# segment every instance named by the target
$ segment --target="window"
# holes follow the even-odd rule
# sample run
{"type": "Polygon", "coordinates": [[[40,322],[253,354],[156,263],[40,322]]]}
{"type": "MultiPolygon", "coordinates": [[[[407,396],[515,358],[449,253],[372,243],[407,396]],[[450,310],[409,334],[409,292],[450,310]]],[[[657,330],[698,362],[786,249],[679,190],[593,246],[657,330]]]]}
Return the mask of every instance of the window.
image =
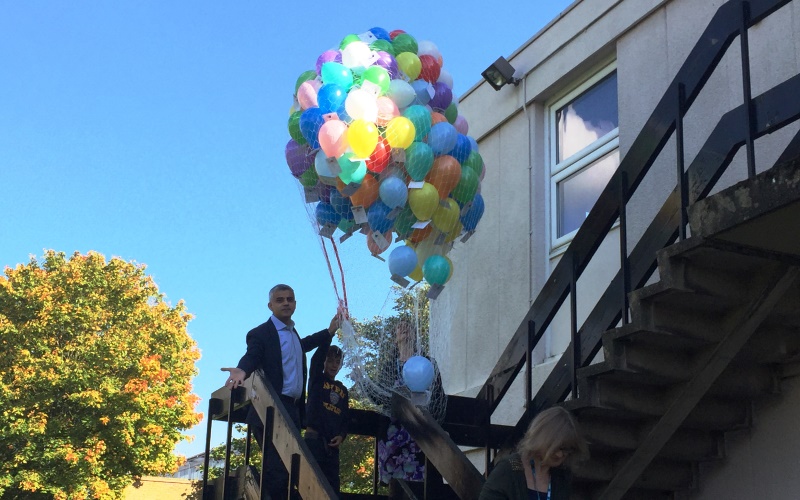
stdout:
{"type": "Polygon", "coordinates": [[[615,65],[611,63],[581,85],[549,106],[550,121],[551,163],[550,173],[551,179],[552,233],[553,249],[569,242],[586,217],[602,191],[619,165],[618,132],[617,81],[615,65]]]}

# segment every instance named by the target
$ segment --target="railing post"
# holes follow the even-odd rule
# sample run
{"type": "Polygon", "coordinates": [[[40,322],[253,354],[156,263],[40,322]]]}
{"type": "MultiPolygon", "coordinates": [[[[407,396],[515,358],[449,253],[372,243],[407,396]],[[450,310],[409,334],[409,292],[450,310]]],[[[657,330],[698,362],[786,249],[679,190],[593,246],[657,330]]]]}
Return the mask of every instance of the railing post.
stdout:
{"type": "Polygon", "coordinates": [[[748,1],[742,1],[740,37],[741,49],[742,83],[744,104],[747,110],[746,117],[746,125],[747,129],[746,142],[746,154],[748,174],[748,178],[753,178],[756,174],[755,169],[754,146],[754,126],[755,120],[751,92],[751,84],[749,58],[749,38],[748,31],[750,20],[750,5],[748,1]]]}
{"type": "Polygon", "coordinates": [[[678,97],[676,120],[676,145],[677,183],[680,199],[680,212],[679,241],[686,239],[686,228],[688,224],[688,215],[687,211],[688,201],[688,190],[686,183],[685,165],[683,120],[685,100],[685,86],[682,82],[677,84],[677,99],[678,97]]]}
{"type": "Polygon", "coordinates": [[[576,255],[572,253],[572,264],[570,286],[570,311],[571,337],[573,349],[572,362],[572,399],[574,400],[578,398],[577,379],[577,371],[580,365],[580,349],[577,322],[577,274],[578,268],[576,255]]]}
{"type": "Polygon", "coordinates": [[[273,438],[275,414],[275,409],[272,405],[266,408],[266,414],[264,424],[262,440],[262,455],[260,477],[260,483],[259,487],[260,491],[260,497],[264,498],[266,480],[265,480],[267,464],[267,457],[268,451],[273,445],[273,438]]]}
{"type": "Polygon", "coordinates": [[[526,410],[529,409],[533,395],[532,394],[532,364],[533,360],[532,351],[534,347],[535,327],[535,323],[533,320],[529,320],[528,325],[528,332],[526,354],[526,377],[525,406],[526,410]]]}
{"type": "MultiPolygon", "coordinates": [[[[486,420],[485,424],[487,429],[485,445],[485,477],[488,477],[492,469],[491,444],[490,438],[491,420],[491,412],[486,412],[486,420]]],[[[494,387],[490,384],[487,388],[487,397],[490,407],[494,400],[494,387]]]]}
{"type": "Polygon", "coordinates": [[[252,431],[248,425],[246,436],[245,448],[244,463],[246,466],[250,466],[251,446],[251,441],[252,431]]]}
{"type": "Polygon", "coordinates": [[[289,498],[296,498],[300,495],[296,492],[299,492],[300,466],[301,458],[299,454],[295,453],[291,455],[290,468],[289,494],[289,498]]]}
{"type": "Polygon", "coordinates": [[[622,283],[622,324],[626,326],[629,322],[628,307],[628,294],[630,291],[630,273],[627,246],[627,218],[626,213],[627,191],[627,175],[625,171],[620,171],[619,180],[619,192],[620,196],[619,200],[620,238],[620,260],[622,283]]]}
{"type": "Polygon", "coordinates": [[[233,420],[234,405],[238,389],[232,389],[229,400],[227,418],[226,448],[225,455],[225,461],[223,473],[222,490],[222,498],[226,498],[226,490],[230,468],[231,442],[232,438],[233,420]]]}
{"type": "Polygon", "coordinates": [[[220,399],[211,397],[209,400],[207,420],[207,427],[204,460],[203,472],[202,491],[201,498],[206,499],[206,494],[208,482],[208,475],[210,463],[210,446],[212,431],[213,416],[221,411],[222,404],[220,399]]]}

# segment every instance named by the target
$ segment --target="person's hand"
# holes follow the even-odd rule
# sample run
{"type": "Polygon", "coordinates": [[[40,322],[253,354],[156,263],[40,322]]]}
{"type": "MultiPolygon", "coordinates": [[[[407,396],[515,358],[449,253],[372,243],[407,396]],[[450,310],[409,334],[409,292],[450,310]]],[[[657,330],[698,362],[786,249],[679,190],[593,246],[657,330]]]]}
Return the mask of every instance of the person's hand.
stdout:
{"type": "Polygon", "coordinates": [[[338,448],[343,441],[345,439],[341,436],[336,436],[330,440],[328,444],[328,446],[332,447],[333,448],[338,448]]]}
{"type": "Polygon", "coordinates": [[[347,319],[347,311],[341,305],[337,310],[336,315],[332,319],[329,326],[328,331],[332,338],[336,333],[336,332],[341,326],[343,319],[347,319]]]}
{"type": "Polygon", "coordinates": [[[230,388],[231,390],[239,387],[243,384],[246,377],[245,371],[239,368],[233,367],[231,368],[221,368],[221,371],[225,371],[229,372],[229,377],[226,382],[225,386],[230,388]]]}

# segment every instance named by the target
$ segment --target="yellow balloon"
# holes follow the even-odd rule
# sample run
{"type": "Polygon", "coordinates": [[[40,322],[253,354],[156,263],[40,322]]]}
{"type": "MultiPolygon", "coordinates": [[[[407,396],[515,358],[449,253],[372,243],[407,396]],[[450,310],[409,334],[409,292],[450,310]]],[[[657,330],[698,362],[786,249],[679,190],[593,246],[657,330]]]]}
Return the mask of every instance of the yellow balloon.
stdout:
{"type": "Polygon", "coordinates": [[[454,267],[452,261],[449,257],[445,256],[444,257],[450,265],[448,277],[447,276],[446,282],[449,281],[452,276],[454,267]]]}
{"type": "Polygon", "coordinates": [[[418,263],[424,263],[432,254],[441,255],[443,250],[442,246],[435,243],[438,235],[433,234],[418,244],[415,248],[418,263]]]}
{"type": "Polygon", "coordinates": [[[418,55],[411,52],[402,52],[395,57],[398,67],[404,74],[408,76],[411,81],[416,80],[421,72],[422,66],[418,55]]]}
{"type": "Polygon", "coordinates": [[[368,158],[374,150],[379,140],[379,135],[377,127],[374,123],[361,119],[357,119],[350,124],[347,130],[347,140],[356,157],[361,158],[368,158]]]}
{"type": "Polygon", "coordinates": [[[418,282],[423,280],[423,274],[422,269],[420,265],[417,265],[415,269],[407,276],[416,281],[418,282]]]}
{"type": "Polygon", "coordinates": [[[463,230],[463,225],[459,219],[456,225],[451,231],[446,234],[445,242],[449,243],[453,241],[460,235],[463,230]]]}
{"type": "Polygon", "coordinates": [[[412,212],[417,219],[421,221],[429,221],[439,205],[439,195],[437,190],[431,183],[424,182],[422,188],[409,189],[408,202],[412,212]]]}
{"type": "Polygon", "coordinates": [[[389,121],[385,130],[385,137],[387,141],[392,148],[400,148],[404,149],[410,146],[414,140],[416,131],[412,121],[403,116],[397,116],[389,121]]]}
{"type": "Polygon", "coordinates": [[[451,198],[447,198],[443,201],[447,206],[439,204],[432,216],[432,221],[435,227],[443,233],[448,234],[454,229],[459,222],[460,210],[457,202],[451,198]]]}

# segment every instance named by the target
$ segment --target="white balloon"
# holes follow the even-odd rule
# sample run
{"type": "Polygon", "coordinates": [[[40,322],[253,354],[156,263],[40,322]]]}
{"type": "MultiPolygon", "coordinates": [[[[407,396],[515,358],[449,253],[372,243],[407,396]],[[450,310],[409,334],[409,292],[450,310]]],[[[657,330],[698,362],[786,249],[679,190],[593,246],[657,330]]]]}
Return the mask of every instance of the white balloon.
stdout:
{"type": "Polygon", "coordinates": [[[439,78],[436,80],[445,84],[451,89],[453,88],[453,79],[449,72],[446,69],[442,68],[440,72],[439,78]]]}
{"type": "Polygon", "coordinates": [[[413,102],[416,96],[416,93],[413,87],[406,81],[398,79],[391,80],[389,88],[386,95],[393,100],[399,109],[405,108],[413,102]]]}
{"type": "Polygon", "coordinates": [[[342,63],[346,68],[363,67],[368,66],[371,54],[371,49],[367,43],[360,41],[355,41],[347,45],[342,51],[342,63]]]}
{"type": "Polygon", "coordinates": [[[374,123],[377,119],[378,114],[377,95],[359,88],[350,91],[345,101],[345,109],[348,115],[354,120],[361,119],[374,123]]]}

